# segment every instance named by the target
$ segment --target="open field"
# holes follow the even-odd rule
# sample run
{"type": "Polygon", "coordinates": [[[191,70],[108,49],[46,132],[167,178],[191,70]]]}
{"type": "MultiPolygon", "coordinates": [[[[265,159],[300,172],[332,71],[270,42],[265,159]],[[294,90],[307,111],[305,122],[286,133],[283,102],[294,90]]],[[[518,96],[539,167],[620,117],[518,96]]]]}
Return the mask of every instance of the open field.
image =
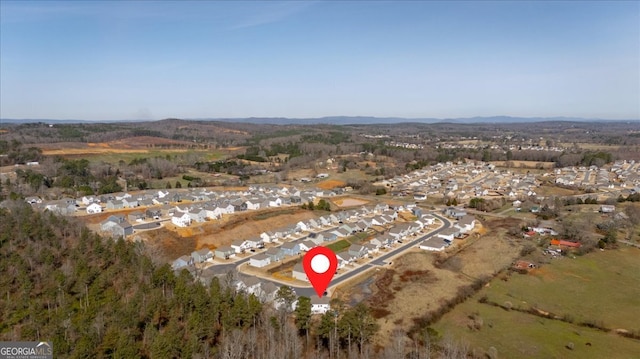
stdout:
{"type": "Polygon", "coordinates": [[[511,301],[515,307],[520,306],[526,308],[532,306],[559,316],[570,315],[576,323],[592,320],[599,322],[612,329],[640,330],[640,256],[640,249],[632,247],[623,247],[616,250],[598,251],[573,259],[566,257],[534,270],[528,275],[511,275],[508,281],[495,281],[485,293],[490,301],[502,304],[506,301],[511,301]]]}
{"type": "Polygon", "coordinates": [[[332,199],[331,202],[335,204],[337,206],[342,208],[345,207],[361,206],[370,203],[367,201],[362,199],[349,197],[339,197],[341,198],[332,199]]]}
{"type": "Polygon", "coordinates": [[[626,338],[614,333],[618,329],[640,331],[638,320],[640,314],[640,249],[627,247],[603,252],[597,251],[575,259],[565,258],[553,261],[528,275],[512,274],[506,281],[496,278],[486,287],[449,313],[433,326],[438,332],[452,335],[467,342],[480,353],[492,346],[498,349],[499,357],[558,358],[636,358],[640,350],[640,340],[626,338]],[[481,298],[486,298],[488,302],[525,310],[532,307],[552,314],[564,320],[554,320],[515,310],[508,310],[477,301],[481,298]],[[613,330],[608,332],[579,325],[585,321],[613,330]],[[574,344],[573,351],[565,347],[569,342],[574,344]]]}
{"type": "Polygon", "coordinates": [[[317,183],[317,187],[323,189],[328,190],[333,189],[338,187],[342,187],[346,186],[346,182],[341,181],[337,180],[327,180],[317,183]]]}
{"type": "Polygon", "coordinates": [[[182,141],[178,141],[157,137],[141,136],[114,141],[95,143],[70,142],[48,143],[36,144],[35,146],[41,148],[44,155],[51,156],[58,156],[72,158],[87,158],[91,160],[115,163],[121,160],[128,162],[136,158],[149,157],[162,157],[180,155],[191,153],[200,155],[204,157],[208,160],[215,160],[223,157],[224,153],[232,150],[219,150],[205,149],[190,142],[182,141]]]}

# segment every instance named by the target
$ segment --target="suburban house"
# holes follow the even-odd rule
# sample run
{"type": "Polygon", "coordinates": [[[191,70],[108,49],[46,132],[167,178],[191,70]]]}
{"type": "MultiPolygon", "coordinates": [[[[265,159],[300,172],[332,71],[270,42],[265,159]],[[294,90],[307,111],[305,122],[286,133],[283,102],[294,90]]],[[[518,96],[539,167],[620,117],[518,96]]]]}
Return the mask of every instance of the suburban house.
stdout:
{"type": "Polygon", "coordinates": [[[434,224],[436,219],[433,215],[429,214],[424,214],[420,217],[420,221],[426,225],[424,226],[428,226],[434,224]]]}
{"type": "Polygon", "coordinates": [[[447,207],[444,211],[444,212],[447,216],[459,219],[467,215],[467,212],[463,209],[455,207],[447,207]]]}
{"type": "Polygon", "coordinates": [[[271,282],[262,282],[256,294],[263,302],[273,302],[276,298],[279,287],[274,284],[271,282]]]}
{"type": "Polygon", "coordinates": [[[175,225],[179,227],[186,227],[190,225],[191,223],[191,219],[188,213],[176,213],[178,214],[174,214],[171,218],[171,222],[175,225]]]}
{"type": "Polygon", "coordinates": [[[189,256],[185,255],[184,255],[173,261],[172,265],[172,269],[176,270],[187,267],[194,264],[193,258],[189,256]]]}
{"type": "Polygon", "coordinates": [[[296,224],[296,229],[297,227],[300,231],[305,232],[303,231],[308,231],[309,229],[308,225],[304,222],[301,221],[296,224]]]}
{"type": "Polygon", "coordinates": [[[380,248],[381,247],[377,245],[372,243],[366,243],[364,246],[367,251],[369,254],[378,253],[380,248]]]}
{"type": "Polygon", "coordinates": [[[247,210],[255,210],[260,209],[261,205],[260,206],[260,201],[256,198],[252,198],[245,201],[245,202],[247,206],[247,210]]]}
{"type": "Polygon", "coordinates": [[[475,225],[475,217],[470,215],[466,215],[460,219],[456,224],[455,226],[459,229],[462,234],[467,233],[473,229],[475,225]]]}
{"type": "Polygon", "coordinates": [[[270,259],[271,263],[279,261],[283,259],[284,258],[284,254],[280,248],[273,247],[268,249],[265,253],[270,259]]]}
{"type": "Polygon", "coordinates": [[[455,238],[459,235],[459,230],[456,228],[447,228],[442,231],[435,236],[439,237],[450,243],[452,243],[455,238]]]}
{"type": "Polygon", "coordinates": [[[410,233],[411,225],[408,223],[399,223],[389,230],[389,235],[393,237],[395,241],[399,241],[404,237],[408,236],[410,233]]]}
{"type": "Polygon", "coordinates": [[[191,220],[191,221],[201,223],[206,221],[207,214],[206,210],[202,209],[195,209],[187,213],[191,220]]]}
{"type": "Polygon", "coordinates": [[[199,250],[191,252],[191,256],[195,263],[201,263],[206,261],[214,257],[214,253],[209,249],[205,247],[199,250]]]}
{"type": "Polygon", "coordinates": [[[336,257],[338,260],[338,269],[343,268],[347,265],[352,263],[353,261],[353,257],[346,251],[344,251],[337,254],[336,253],[336,257]]]}
{"type": "Polygon", "coordinates": [[[147,218],[160,219],[160,218],[162,215],[162,211],[159,209],[147,209],[145,212],[145,214],[147,218]]]}
{"type": "Polygon", "coordinates": [[[214,253],[215,257],[220,258],[227,259],[235,256],[235,252],[234,249],[228,246],[222,246],[218,248],[217,248],[214,253]]]}
{"type": "Polygon", "coordinates": [[[419,248],[424,250],[433,251],[443,251],[448,245],[449,247],[450,242],[446,242],[448,241],[443,238],[439,237],[435,236],[437,237],[432,237],[424,241],[419,244],[419,248]]]}
{"type": "Polygon", "coordinates": [[[308,279],[304,270],[301,262],[299,262],[293,267],[292,272],[292,276],[293,278],[298,280],[307,282],[309,280],[308,279]]]}
{"type": "Polygon", "coordinates": [[[378,238],[374,238],[369,241],[369,244],[375,245],[378,249],[379,248],[383,247],[383,242],[378,238]]]}
{"type": "Polygon", "coordinates": [[[257,277],[250,276],[239,279],[236,285],[236,289],[239,291],[243,291],[248,294],[255,294],[259,291],[261,282],[257,277]]]}
{"type": "Polygon", "coordinates": [[[327,296],[324,296],[321,298],[316,295],[312,295],[310,296],[311,306],[311,310],[312,314],[324,314],[330,310],[330,301],[332,299],[327,296]]]}
{"type": "Polygon", "coordinates": [[[245,246],[250,249],[257,249],[264,248],[264,241],[260,238],[253,238],[245,240],[245,246]]]}
{"type": "Polygon", "coordinates": [[[138,200],[130,198],[123,198],[122,201],[123,207],[126,208],[134,208],[139,206],[138,200]]]}
{"type": "Polygon", "coordinates": [[[125,221],[123,217],[119,216],[110,216],[108,219],[102,222],[100,227],[102,231],[110,234],[114,237],[118,237],[120,236],[125,237],[133,233],[133,228],[129,222],[125,221]]]}
{"type": "Polygon", "coordinates": [[[266,243],[271,243],[278,240],[274,232],[269,231],[267,232],[263,232],[260,234],[260,238],[266,243]]]}
{"type": "Polygon", "coordinates": [[[108,210],[112,210],[123,209],[123,202],[120,200],[110,200],[106,203],[106,207],[108,210]]]}
{"type": "Polygon", "coordinates": [[[368,250],[363,246],[358,244],[353,244],[349,247],[348,252],[348,254],[358,259],[364,257],[368,254],[368,250]]]}
{"type": "Polygon", "coordinates": [[[297,243],[292,242],[288,242],[286,243],[285,243],[280,247],[282,251],[285,256],[291,256],[298,255],[300,252],[300,245],[297,243]]]}
{"type": "Polygon", "coordinates": [[[331,232],[332,234],[336,235],[337,238],[341,238],[349,236],[352,233],[343,228],[339,228],[331,232]]]}
{"type": "Polygon", "coordinates": [[[86,208],[86,212],[89,214],[101,213],[102,212],[102,208],[100,204],[96,203],[90,203],[86,208]]]}
{"type": "Polygon", "coordinates": [[[302,251],[308,251],[313,248],[317,245],[313,240],[306,240],[299,243],[299,249],[302,251]]]}
{"type": "Polygon", "coordinates": [[[268,265],[271,263],[271,259],[267,254],[263,253],[260,253],[250,258],[249,263],[251,266],[260,268],[268,265]]]}
{"type": "Polygon", "coordinates": [[[137,221],[141,221],[145,219],[146,217],[145,213],[141,211],[133,211],[128,214],[128,220],[133,222],[137,221]]]}
{"type": "Polygon", "coordinates": [[[231,243],[231,247],[237,255],[238,254],[242,253],[247,249],[246,247],[245,240],[239,239],[240,240],[236,240],[231,243]]]}

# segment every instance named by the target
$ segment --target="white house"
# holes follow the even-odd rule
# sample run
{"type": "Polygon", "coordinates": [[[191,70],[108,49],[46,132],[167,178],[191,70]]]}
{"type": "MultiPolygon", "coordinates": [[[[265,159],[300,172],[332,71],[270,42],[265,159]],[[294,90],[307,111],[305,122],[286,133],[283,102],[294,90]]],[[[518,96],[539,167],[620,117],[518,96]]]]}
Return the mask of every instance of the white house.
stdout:
{"type": "Polygon", "coordinates": [[[442,251],[450,244],[445,239],[437,237],[433,237],[429,239],[424,241],[419,244],[419,248],[424,250],[431,251],[442,251]]]}
{"type": "Polygon", "coordinates": [[[312,295],[310,296],[311,306],[311,310],[312,314],[324,314],[330,310],[330,299],[328,296],[324,296],[321,298],[316,295],[312,295]]]}
{"type": "Polygon", "coordinates": [[[191,223],[191,218],[188,213],[176,213],[178,214],[174,214],[171,218],[171,222],[175,225],[179,227],[186,227],[190,225],[191,223]]]}
{"type": "Polygon", "coordinates": [[[449,242],[452,242],[459,233],[459,230],[455,228],[447,228],[442,231],[436,235],[436,236],[441,238],[449,242]]]}
{"type": "Polygon", "coordinates": [[[309,280],[308,279],[304,270],[301,262],[299,262],[293,267],[292,272],[292,276],[293,278],[298,280],[307,282],[309,280]]]}
{"type": "Polygon", "coordinates": [[[456,224],[456,227],[459,228],[461,233],[467,233],[473,229],[475,225],[475,217],[470,215],[466,215],[460,219],[456,224]]]}
{"type": "Polygon", "coordinates": [[[268,256],[264,253],[260,253],[250,258],[249,263],[251,266],[260,268],[269,265],[271,262],[270,257],[268,256]]]}
{"type": "Polygon", "coordinates": [[[296,228],[297,228],[301,231],[308,231],[309,229],[308,225],[305,223],[301,221],[296,224],[296,228]]]}
{"type": "Polygon", "coordinates": [[[233,248],[234,252],[237,254],[243,253],[247,248],[246,247],[245,241],[241,239],[237,240],[236,240],[231,243],[231,248],[233,248]]]}
{"type": "Polygon", "coordinates": [[[306,240],[299,243],[299,247],[301,251],[308,251],[317,245],[316,244],[313,240],[306,240]]]}
{"type": "Polygon", "coordinates": [[[102,211],[102,207],[97,203],[90,203],[86,208],[86,212],[89,214],[101,213],[102,211]]]}

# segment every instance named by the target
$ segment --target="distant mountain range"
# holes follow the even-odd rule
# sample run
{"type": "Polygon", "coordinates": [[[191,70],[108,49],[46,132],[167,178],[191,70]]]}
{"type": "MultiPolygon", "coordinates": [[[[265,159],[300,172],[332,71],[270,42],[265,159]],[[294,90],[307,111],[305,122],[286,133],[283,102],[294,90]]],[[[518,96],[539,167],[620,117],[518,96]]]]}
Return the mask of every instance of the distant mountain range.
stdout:
{"type": "MultiPolygon", "coordinates": [[[[437,118],[411,118],[389,117],[354,116],[330,116],[332,117],[304,118],[268,117],[234,118],[201,118],[185,119],[183,120],[204,121],[213,121],[239,123],[272,124],[281,125],[300,124],[298,125],[312,124],[351,125],[378,124],[411,123],[450,123],[465,124],[482,123],[495,124],[518,123],[553,122],[563,121],[568,122],[633,122],[640,121],[640,119],[615,120],[567,117],[521,117],[501,116],[439,119],[437,118]]],[[[58,119],[0,119],[0,124],[19,124],[30,123],[67,124],[92,123],[137,122],[153,122],[156,120],[111,120],[99,121],[66,119],[62,120],[58,119]]]]}

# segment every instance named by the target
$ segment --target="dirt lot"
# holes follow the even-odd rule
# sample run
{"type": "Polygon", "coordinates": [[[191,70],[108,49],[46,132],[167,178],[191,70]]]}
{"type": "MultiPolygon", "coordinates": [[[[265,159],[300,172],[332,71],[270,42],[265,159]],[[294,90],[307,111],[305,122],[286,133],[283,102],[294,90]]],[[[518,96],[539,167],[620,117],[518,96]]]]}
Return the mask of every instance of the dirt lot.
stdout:
{"type": "Polygon", "coordinates": [[[285,208],[262,211],[254,211],[226,216],[221,220],[211,221],[200,224],[196,224],[186,228],[179,228],[169,223],[160,229],[141,233],[140,236],[149,243],[159,246],[159,251],[166,260],[172,260],[180,256],[189,254],[193,251],[205,247],[212,249],[225,245],[230,245],[234,240],[254,238],[259,236],[267,228],[279,228],[294,225],[298,222],[312,218],[318,218],[314,212],[302,210],[297,208],[285,208]]]}
{"type": "Polygon", "coordinates": [[[473,234],[466,239],[459,241],[459,247],[449,247],[448,252],[451,257],[439,268],[434,265],[434,260],[441,255],[415,249],[396,260],[390,269],[382,269],[369,276],[360,278],[357,283],[340,288],[339,295],[346,302],[366,301],[381,327],[374,342],[379,345],[385,345],[393,330],[399,328],[408,331],[414,324],[414,319],[437,309],[446,301],[456,295],[458,288],[472,283],[478,278],[491,275],[510,264],[518,257],[524,242],[507,238],[506,233],[507,229],[520,222],[516,220],[490,220],[480,230],[481,236],[473,234]]]}
{"type": "Polygon", "coordinates": [[[257,237],[268,228],[275,229],[291,226],[295,226],[297,222],[306,220],[318,217],[315,213],[311,211],[302,210],[297,208],[288,208],[284,209],[279,209],[251,212],[230,216],[220,221],[211,222],[199,227],[194,227],[193,235],[197,236],[197,244],[198,248],[205,246],[214,247],[218,247],[222,245],[228,245],[233,241],[239,239],[247,239],[257,237]]]}
{"type": "Polygon", "coordinates": [[[318,188],[329,190],[335,188],[342,187],[346,186],[346,183],[342,181],[336,180],[324,180],[326,181],[319,182],[317,185],[318,188]]]}

